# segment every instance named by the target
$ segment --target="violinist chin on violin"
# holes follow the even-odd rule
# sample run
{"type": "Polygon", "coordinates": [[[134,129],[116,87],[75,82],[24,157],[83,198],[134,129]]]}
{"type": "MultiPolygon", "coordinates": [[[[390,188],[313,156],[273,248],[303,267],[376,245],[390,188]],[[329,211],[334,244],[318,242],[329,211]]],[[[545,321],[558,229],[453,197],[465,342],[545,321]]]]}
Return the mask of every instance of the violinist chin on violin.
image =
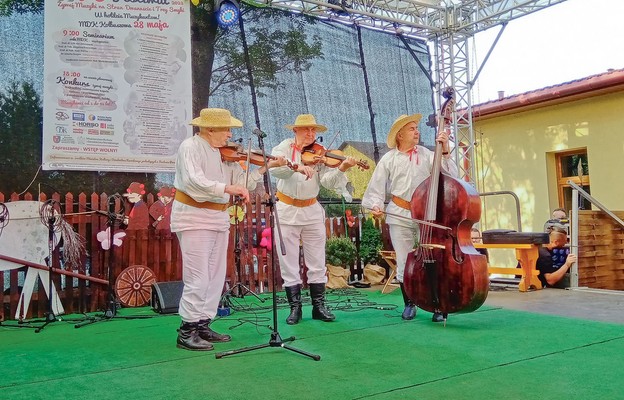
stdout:
{"type": "MultiPolygon", "coordinates": [[[[182,254],[184,287],[179,307],[179,314],[182,320],[177,339],[177,347],[190,350],[212,350],[214,342],[230,341],[230,336],[216,333],[208,326],[216,314],[226,274],[228,241],[230,224],[227,209],[231,196],[237,196],[245,202],[249,202],[249,190],[253,190],[262,177],[258,168],[247,176],[238,162],[223,161],[220,150],[232,136],[231,129],[243,127],[242,122],[231,115],[228,110],[216,108],[201,109],[200,116],[192,120],[190,124],[199,128],[199,133],[183,141],[177,153],[174,185],[176,189],[171,214],[171,229],[178,237],[182,254]]],[[[286,159],[273,160],[273,166],[285,165],[286,159]]]]}
{"type": "MultiPolygon", "coordinates": [[[[421,114],[399,116],[391,126],[387,139],[387,145],[391,150],[382,157],[377,165],[362,199],[362,207],[371,210],[374,217],[379,217],[384,214],[384,203],[387,189],[392,199],[386,208],[387,214],[386,221],[388,225],[392,243],[396,254],[397,268],[396,278],[400,283],[405,305],[402,318],[408,320],[413,319],[416,314],[416,307],[406,294],[403,284],[403,277],[408,254],[414,248],[415,240],[419,238],[419,226],[411,221],[410,201],[414,192],[419,185],[429,177],[433,165],[434,153],[429,149],[418,144],[420,140],[420,133],[418,127],[421,118],[421,114]]],[[[435,141],[442,144],[442,171],[454,177],[458,176],[458,170],[456,164],[450,161],[449,135],[445,132],[441,132],[435,141]]],[[[433,320],[437,322],[442,321],[442,314],[434,313],[433,320]]]]}
{"type": "Polygon", "coordinates": [[[351,197],[346,189],[347,178],[344,172],[358,163],[351,157],[330,158],[326,156],[326,150],[315,142],[317,132],[324,132],[328,128],[318,123],[312,114],[302,114],[297,116],[294,124],[286,125],[286,129],[292,130],[295,138],[288,138],[272,149],[272,156],[283,156],[290,162],[298,166],[295,172],[292,168],[282,167],[273,169],[272,174],[277,180],[277,193],[278,201],[276,205],[280,218],[280,225],[287,255],[278,254],[281,272],[291,312],[286,321],[290,325],[299,323],[302,318],[301,292],[302,282],[299,270],[299,247],[302,242],[307,272],[307,280],[313,305],[312,318],[323,321],[332,321],[336,318],[325,306],[325,287],[326,281],[325,246],[326,238],[324,210],[317,200],[320,186],[342,193],[350,201],[351,197]]]}

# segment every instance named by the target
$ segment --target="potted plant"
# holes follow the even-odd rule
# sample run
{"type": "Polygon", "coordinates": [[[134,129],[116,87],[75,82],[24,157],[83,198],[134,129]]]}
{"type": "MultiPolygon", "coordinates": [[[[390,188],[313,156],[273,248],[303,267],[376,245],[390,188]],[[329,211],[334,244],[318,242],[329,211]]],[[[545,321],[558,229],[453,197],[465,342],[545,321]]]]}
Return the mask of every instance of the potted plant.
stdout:
{"type": "Polygon", "coordinates": [[[364,277],[362,283],[374,285],[382,283],[385,278],[386,272],[385,268],[378,265],[381,259],[379,251],[383,248],[381,233],[379,229],[375,227],[374,222],[372,218],[368,218],[364,222],[362,226],[360,242],[359,255],[363,265],[364,277]]]}
{"type": "Polygon", "coordinates": [[[326,262],[331,265],[338,266],[348,269],[354,264],[356,258],[357,250],[355,245],[351,239],[346,237],[331,236],[326,243],[326,262]]]}
{"type": "Polygon", "coordinates": [[[379,264],[380,257],[379,252],[383,246],[381,237],[381,233],[374,225],[373,218],[367,218],[364,222],[362,226],[360,242],[359,255],[364,265],[371,264],[379,264]]]}
{"type": "Polygon", "coordinates": [[[356,260],[357,250],[355,245],[351,239],[347,237],[339,237],[333,236],[326,241],[326,259],[328,279],[326,286],[331,289],[345,288],[350,286],[347,283],[351,273],[350,269],[356,260]]]}

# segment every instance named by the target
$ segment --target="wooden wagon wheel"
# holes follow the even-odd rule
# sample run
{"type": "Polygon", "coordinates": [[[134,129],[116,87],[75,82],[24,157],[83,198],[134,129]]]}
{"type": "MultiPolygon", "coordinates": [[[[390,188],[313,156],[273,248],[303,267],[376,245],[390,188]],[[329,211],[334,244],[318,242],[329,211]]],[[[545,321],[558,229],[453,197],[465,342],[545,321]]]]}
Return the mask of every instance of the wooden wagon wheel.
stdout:
{"type": "Polygon", "coordinates": [[[115,293],[122,305],[129,307],[138,307],[143,306],[149,303],[151,295],[151,286],[155,281],[155,276],[151,269],[141,265],[136,265],[125,268],[117,278],[115,284],[115,293]]]}
{"type": "Polygon", "coordinates": [[[8,224],[9,220],[9,213],[7,208],[5,204],[4,203],[0,203],[0,230],[3,228],[8,224]]]}

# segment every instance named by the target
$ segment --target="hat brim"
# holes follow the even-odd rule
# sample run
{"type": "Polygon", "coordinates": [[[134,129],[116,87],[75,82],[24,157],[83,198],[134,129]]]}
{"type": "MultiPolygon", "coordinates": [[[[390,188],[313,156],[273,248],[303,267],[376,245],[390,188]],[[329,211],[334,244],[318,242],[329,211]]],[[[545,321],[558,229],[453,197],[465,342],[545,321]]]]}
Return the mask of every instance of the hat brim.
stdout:
{"type": "Polygon", "coordinates": [[[323,132],[327,131],[327,129],[324,125],[316,124],[312,124],[298,125],[295,124],[291,125],[286,125],[285,128],[289,130],[292,130],[293,128],[300,127],[314,127],[319,132],[323,132]]]}
{"type": "Polygon", "coordinates": [[[230,122],[227,124],[212,123],[209,121],[207,121],[201,117],[196,117],[188,124],[199,127],[218,128],[239,128],[243,127],[243,122],[234,117],[230,117],[230,122]]]}
{"type": "Polygon", "coordinates": [[[422,114],[412,114],[414,115],[409,115],[399,119],[394,122],[388,134],[386,143],[389,148],[396,148],[396,136],[399,130],[409,123],[414,122],[417,124],[419,123],[422,117],[422,114]]]}

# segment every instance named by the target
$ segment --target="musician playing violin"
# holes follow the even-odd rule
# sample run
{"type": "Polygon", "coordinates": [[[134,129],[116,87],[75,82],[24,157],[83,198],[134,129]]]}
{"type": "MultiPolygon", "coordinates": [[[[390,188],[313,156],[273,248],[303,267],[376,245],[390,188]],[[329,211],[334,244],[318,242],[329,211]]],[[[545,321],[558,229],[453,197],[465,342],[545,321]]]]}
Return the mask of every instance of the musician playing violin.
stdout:
{"type": "MultiPolygon", "coordinates": [[[[190,124],[199,127],[199,134],[182,141],[177,154],[174,184],[176,190],[171,215],[171,231],[176,233],[179,240],[183,263],[183,291],[179,306],[179,313],[182,320],[177,339],[177,347],[189,350],[213,350],[213,342],[225,342],[230,340],[230,336],[215,332],[209,326],[216,313],[225,280],[230,221],[226,210],[231,196],[236,196],[245,202],[249,202],[249,190],[253,190],[262,177],[264,166],[249,174],[248,184],[245,188],[245,174],[239,162],[224,162],[219,150],[232,136],[231,128],[239,128],[243,126],[241,121],[233,117],[228,110],[216,108],[201,109],[200,116],[192,120],[190,124]]],[[[287,161],[282,157],[268,162],[269,167],[285,165],[287,161]]]]}
{"type": "MultiPolygon", "coordinates": [[[[376,167],[362,199],[362,206],[367,209],[371,209],[373,217],[380,218],[384,213],[384,204],[387,189],[391,196],[391,200],[385,209],[388,213],[386,220],[396,256],[397,265],[396,278],[399,282],[404,299],[405,307],[401,317],[405,320],[412,320],[416,314],[416,307],[406,294],[403,284],[403,277],[408,254],[414,247],[415,243],[419,238],[419,226],[411,221],[410,201],[415,190],[422,182],[428,178],[431,172],[434,154],[431,150],[418,144],[420,140],[420,135],[418,124],[421,118],[421,114],[399,116],[391,126],[387,139],[387,145],[391,150],[382,157],[376,167]],[[401,216],[406,218],[395,217],[401,216]]],[[[435,141],[442,143],[443,154],[442,165],[443,171],[454,177],[458,177],[458,170],[456,165],[450,158],[449,136],[447,132],[441,132],[435,141]]],[[[435,312],[433,316],[434,323],[444,321],[441,313],[435,312]]]]}
{"type": "Polygon", "coordinates": [[[350,202],[351,197],[346,190],[347,179],[344,173],[358,162],[352,157],[345,157],[336,168],[331,168],[323,164],[323,157],[318,157],[317,165],[302,165],[302,152],[306,152],[306,147],[315,143],[317,132],[323,132],[328,129],[324,126],[316,123],[315,117],[309,113],[297,116],[294,124],[285,127],[294,131],[294,138],[285,139],[271,151],[274,156],[283,156],[292,163],[298,165],[296,172],[286,166],[272,169],[272,175],[277,178],[277,206],[286,255],[278,254],[281,272],[291,312],[286,321],[290,325],[297,324],[302,318],[301,292],[302,284],[299,269],[299,246],[302,242],[305,261],[308,270],[307,276],[313,308],[311,318],[323,321],[332,321],[336,318],[325,305],[325,285],[327,281],[326,273],[325,254],[326,235],[324,210],[317,200],[320,186],[342,193],[350,202]]]}

